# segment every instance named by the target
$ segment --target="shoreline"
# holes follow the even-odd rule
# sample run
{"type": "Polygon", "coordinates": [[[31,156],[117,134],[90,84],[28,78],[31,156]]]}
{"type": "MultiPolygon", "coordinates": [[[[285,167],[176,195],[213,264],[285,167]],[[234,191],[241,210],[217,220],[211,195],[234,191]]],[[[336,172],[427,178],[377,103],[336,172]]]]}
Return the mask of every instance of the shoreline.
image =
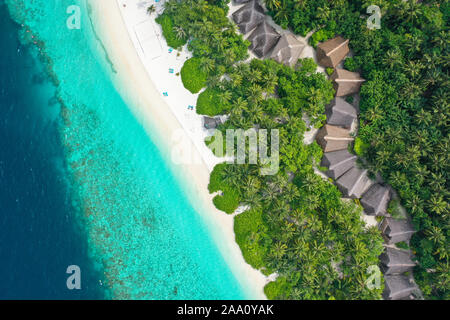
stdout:
{"type": "MultiPolygon", "coordinates": [[[[203,142],[207,132],[202,129],[201,117],[194,111],[187,109],[187,105],[195,105],[197,97],[184,88],[179,77],[175,75],[189,56],[185,49],[178,57],[175,51],[168,53],[167,46],[161,45],[159,58],[153,59],[146,58],[144,51],[139,45],[139,41],[133,28],[142,23],[154,23],[157,13],[149,17],[145,12],[145,8],[138,8],[139,0],[115,0],[112,6],[110,1],[89,1],[94,20],[108,55],[117,71],[113,80],[118,91],[129,106],[136,119],[144,128],[151,139],[158,147],[174,174],[181,183],[191,203],[210,229],[209,232],[228,266],[246,295],[254,299],[266,299],[263,289],[270,279],[245,262],[241,251],[235,240],[233,215],[229,215],[216,209],[212,202],[212,198],[207,189],[210,173],[215,164],[225,160],[216,158],[203,142]],[[174,142],[190,151],[191,159],[195,159],[194,163],[174,163],[174,157],[170,149],[174,142]],[[165,87],[169,97],[164,97],[162,93],[165,87]],[[168,68],[175,68],[174,74],[169,73],[168,68]]],[[[164,40],[159,39],[161,43],[165,44],[164,40]]]]}

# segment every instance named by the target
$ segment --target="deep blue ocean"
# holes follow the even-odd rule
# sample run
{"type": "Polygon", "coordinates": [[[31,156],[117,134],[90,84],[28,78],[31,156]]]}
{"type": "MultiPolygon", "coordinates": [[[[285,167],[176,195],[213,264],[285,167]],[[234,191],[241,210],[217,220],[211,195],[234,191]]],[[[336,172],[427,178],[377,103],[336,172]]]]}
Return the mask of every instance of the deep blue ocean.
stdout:
{"type": "Polygon", "coordinates": [[[153,141],[158,134],[149,135],[132,113],[128,104],[119,93],[113,80],[118,76],[98,33],[88,0],[5,0],[0,0],[0,111],[0,299],[240,299],[253,298],[243,280],[234,273],[220,252],[214,230],[203,218],[208,214],[190,190],[188,182],[175,174],[169,158],[153,141]],[[78,265],[81,270],[81,290],[68,290],[66,285],[68,265],[78,265]],[[81,28],[77,31],[67,28],[67,8],[73,5],[79,6],[82,18],[81,28]]]}
{"type": "Polygon", "coordinates": [[[99,281],[101,277],[88,258],[86,238],[76,218],[76,209],[72,206],[71,181],[65,169],[64,150],[57,131],[60,119],[59,114],[60,106],[55,96],[55,87],[47,76],[44,66],[38,58],[36,47],[21,44],[18,37],[20,26],[13,22],[3,1],[0,1],[0,143],[0,299],[92,299],[103,298],[103,291],[99,281]],[[78,264],[82,271],[82,290],[67,290],[66,280],[69,275],[65,273],[68,263],[78,264]]]}

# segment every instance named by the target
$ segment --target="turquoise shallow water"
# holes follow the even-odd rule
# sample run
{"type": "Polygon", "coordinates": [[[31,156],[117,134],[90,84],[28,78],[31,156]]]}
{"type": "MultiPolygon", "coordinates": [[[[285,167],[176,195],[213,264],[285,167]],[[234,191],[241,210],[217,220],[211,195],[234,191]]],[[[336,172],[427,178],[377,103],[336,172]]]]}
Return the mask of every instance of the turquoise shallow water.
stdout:
{"type": "Polygon", "coordinates": [[[71,0],[7,0],[8,7],[16,21],[24,24],[24,34],[31,42],[36,41],[46,56],[45,60],[57,88],[57,94],[61,103],[59,136],[66,148],[65,160],[76,186],[73,191],[74,207],[81,203],[79,220],[86,232],[90,258],[103,272],[102,282],[107,290],[104,297],[139,299],[249,299],[220,254],[207,226],[193,208],[183,189],[187,184],[177,180],[158,149],[152,142],[113,86],[111,79],[115,71],[92,27],[85,1],[71,0]],[[82,26],[80,30],[70,30],[66,27],[67,7],[74,4],[80,5],[82,12],[82,26]]]}

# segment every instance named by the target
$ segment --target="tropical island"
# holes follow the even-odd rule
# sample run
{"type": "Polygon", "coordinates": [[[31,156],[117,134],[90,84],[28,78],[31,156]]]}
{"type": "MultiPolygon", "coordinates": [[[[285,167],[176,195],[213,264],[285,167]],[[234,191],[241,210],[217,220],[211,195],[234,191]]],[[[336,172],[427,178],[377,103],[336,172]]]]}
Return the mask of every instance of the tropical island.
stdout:
{"type": "Polygon", "coordinates": [[[449,0],[116,0],[112,1],[84,0],[5,0],[0,6],[4,29],[1,79],[5,87],[0,98],[5,110],[0,130],[5,137],[0,159],[3,241],[0,253],[2,271],[0,299],[34,299],[279,300],[449,300],[448,183],[448,60],[449,0]]]}
{"type": "MultiPolygon", "coordinates": [[[[199,93],[196,109],[215,130],[262,128],[278,129],[280,133],[280,171],[274,176],[259,176],[259,165],[218,164],[211,174],[209,192],[216,193],[214,203],[218,209],[232,215],[241,205],[249,209],[235,216],[236,239],[247,262],[267,275],[276,274],[276,280],[266,285],[265,292],[269,299],[381,299],[383,291],[395,290],[394,286],[400,286],[398,273],[407,274],[414,268],[414,279],[421,291],[414,298],[448,299],[449,290],[448,249],[448,195],[447,184],[448,150],[448,63],[448,1],[374,1],[381,8],[382,28],[370,30],[367,25],[369,2],[325,1],[236,1],[231,5],[227,0],[195,1],[166,1],[163,12],[157,18],[169,47],[178,48],[186,45],[192,55],[181,71],[183,85],[193,93],[199,93]],[[361,218],[363,209],[377,215],[376,221],[386,231],[400,221],[410,225],[411,232],[395,245],[383,244],[382,233],[376,225],[365,223],[361,218]],[[369,289],[366,285],[367,269],[373,265],[385,266],[387,286],[369,289]],[[348,117],[348,104],[358,107],[351,120],[357,122],[357,133],[344,130],[331,122],[349,126],[347,117],[343,124],[342,111],[348,117]],[[382,182],[352,194],[345,184],[363,179],[382,182]],[[412,261],[403,252],[411,252],[415,262],[390,276],[390,263],[412,261]],[[334,162],[358,162],[358,167],[349,166],[336,177],[336,170],[323,167],[334,162]],[[317,59],[300,57],[302,50],[309,45],[317,49],[317,59]],[[347,45],[352,53],[327,59],[347,45]],[[304,137],[322,127],[315,143],[304,137]],[[331,180],[348,171],[347,176],[334,184],[331,180]],[[345,140],[344,147],[335,147],[338,139],[345,140]],[[281,35],[274,23],[286,30],[281,35]],[[317,60],[325,69],[318,73],[317,60]],[[406,217],[399,214],[404,206],[406,217]],[[384,204],[371,203],[376,198],[384,204]],[[360,81],[356,89],[350,84],[360,81]],[[363,190],[369,193],[364,199],[363,190]],[[345,161],[335,159],[340,155],[345,161]]],[[[406,289],[408,298],[412,290],[406,289]]]]}

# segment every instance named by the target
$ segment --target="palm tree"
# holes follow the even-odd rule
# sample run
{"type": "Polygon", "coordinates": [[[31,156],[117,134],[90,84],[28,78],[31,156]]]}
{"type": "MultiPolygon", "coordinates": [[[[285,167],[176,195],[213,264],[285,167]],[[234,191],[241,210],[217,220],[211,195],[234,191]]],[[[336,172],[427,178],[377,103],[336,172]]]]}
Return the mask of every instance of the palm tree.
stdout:
{"type": "Polygon", "coordinates": [[[443,88],[440,88],[434,92],[431,99],[433,104],[434,105],[439,108],[442,108],[442,106],[448,106],[450,98],[447,90],[443,88]]]}
{"type": "Polygon", "coordinates": [[[304,8],[306,4],[306,0],[294,0],[294,8],[297,10],[302,9],[304,8]]]}
{"type": "Polygon", "coordinates": [[[242,83],[242,76],[236,73],[234,73],[230,75],[231,83],[232,87],[235,88],[239,87],[242,83]]]}
{"type": "Polygon", "coordinates": [[[244,202],[244,203],[248,205],[252,208],[254,209],[258,209],[262,207],[262,197],[256,192],[252,193],[250,193],[246,195],[244,202]]]}
{"type": "Polygon", "coordinates": [[[317,240],[313,240],[311,248],[312,247],[314,254],[315,255],[317,259],[321,260],[326,256],[328,251],[323,242],[318,242],[317,240]]]}
{"type": "Polygon", "coordinates": [[[287,203],[281,200],[277,199],[273,207],[273,212],[277,214],[280,218],[286,218],[289,214],[291,208],[290,207],[287,203]]]}
{"type": "Polygon", "coordinates": [[[286,186],[286,187],[284,195],[285,195],[286,199],[290,202],[294,201],[300,194],[298,189],[294,184],[290,183],[286,186]]]}
{"type": "Polygon", "coordinates": [[[238,97],[234,102],[232,111],[237,113],[240,115],[245,111],[247,111],[248,104],[246,100],[245,101],[242,97],[238,97]]]}
{"type": "Polygon", "coordinates": [[[280,0],[265,0],[265,3],[268,9],[271,10],[279,9],[281,7],[281,3],[280,0]]]}
{"type": "Polygon", "coordinates": [[[446,238],[442,231],[439,227],[436,226],[432,226],[426,230],[425,233],[427,235],[428,239],[432,240],[435,244],[441,244],[445,243],[446,239],[446,238]]]}
{"type": "Polygon", "coordinates": [[[220,77],[216,75],[211,75],[213,76],[208,77],[207,84],[209,88],[214,88],[218,87],[219,83],[221,82],[220,77]]]}
{"type": "Polygon", "coordinates": [[[264,86],[267,93],[270,94],[274,93],[276,87],[278,83],[278,79],[277,75],[272,72],[270,72],[264,76],[264,86]]]}
{"type": "Polygon", "coordinates": [[[413,36],[408,36],[408,40],[405,44],[405,46],[409,51],[410,54],[414,54],[421,51],[421,44],[423,43],[423,39],[419,37],[416,35],[411,35],[413,36]]]}
{"type": "Polygon", "coordinates": [[[155,11],[156,13],[156,9],[155,5],[150,5],[147,9],[147,14],[152,15],[155,11]]]}
{"type": "Polygon", "coordinates": [[[256,69],[253,69],[249,71],[247,75],[248,79],[250,82],[251,83],[255,83],[261,81],[262,77],[262,74],[260,70],[256,69]]]}
{"type": "Polygon", "coordinates": [[[396,172],[391,173],[389,180],[390,183],[396,188],[402,187],[407,180],[405,175],[403,174],[399,171],[394,171],[396,172]]]}
{"type": "Polygon", "coordinates": [[[229,91],[223,91],[218,94],[219,100],[222,104],[227,105],[230,101],[232,97],[232,93],[229,91]]]}
{"type": "Polygon", "coordinates": [[[417,4],[415,0],[408,0],[405,4],[404,14],[406,17],[406,21],[408,22],[415,23],[418,19],[422,11],[421,5],[417,4]]]}
{"type": "Polygon", "coordinates": [[[417,165],[414,167],[414,171],[413,171],[415,176],[419,182],[419,183],[423,183],[423,180],[429,175],[429,171],[428,171],[426,166],[421,165],[417,165]]]}
{"type": "Polygon", "coordinates": [[[430,210],[438,215],[440,215],[445,212],[448,211],[448,203],[444,201],[442,196],[434,194],[433,194],[428,202],[428,206],[430,210]]]}
{"type": "MultiPolygon", "coordinates": [[[[432,172],[429,180],[429,184],[432,190],[436,191],[437,192],[441,191],[441,190],[445,184],[446,180],[441,172],[437,173],[432,172]]],[[[444,162],[446,160],[441,157],[438,158],[443,160],[440,161],[444,162]]],[[[442,168],[442,164],[438,166],[439,169],[442,168]]]]}
{"type": "Polygon", "coordinates": [[[258,191],[259,187],[260,184],[258,179],[256,177],[252,176],[247,176],[243,185],[242,186],[243,189],[246,194],[254,194],[258,191]]]}
{"type": "Polygon", "coordinates": [[[289,20],[290,12],[289,8],[284,4],[281,8],[280,7],[278,11],[275,15],[275,19],[276,18],[280,21],[285,22],[289,20]]]}
{"type": "Polygon", "coordinates": [[[182,27],[176,26],[174,27],[173,28],[173,29],[175,33],[176,38],[179,39],[184,39],[186,37],[186,33],[184,29],[182,27]]]}
{"type": "Polygon", "coordinates": [[[368,109],[365,117],[370,121],[373,122],[375,121],[383,118],[383,112],[379,106],[377,105],[376,105],[373,107],[368,109]]]}
{"type": "Polygon", "coordinates": [[[253,84],[248,90],[249,97],[248,100],[255,104],[261,101],[263,98],[262,94],[263,92],[262,88],[258,85],[257,84],[253,84]]]}
{"type": "Polygon", "coordinates": [[[447,261],[442,263],[441,264],[440,262],[436,268],[436,272],[438,275],[437,279],[439,280],[435,283],[437,289],[439,289],[443,291],[443,292],[449,288],[450,284],[450,276],[449,278],[450,272],[450,266],[448,262],[447,261]]]}
{"type": "Polygon", "coordinates": [[[200,11],[202,13],[206,13],[208,9],[208,4],[206,0],[196,0],[195,5],[196,9],[200,11]]]}
{"type": "Polygon", "coordinates": [[[271,254],[278,260],[282,258],[286,253],[287,248],[286,244],[280,242],[276,242],[273,247],[271,254]]]}
{"type": "Polygon", "coordinates": [[[425,66],[419,61],[410,61],[405,65],[404,66],[404,70],[411,75],[412,78],[416,78],[420,73],[423,68],[425,68],[425,66]]]}
{"type": "Polygon", "coordinates": [[[414,83],[410,82],[406,84],[405,85],[402,89],[401,95],[406,101],[411,100],[412,100],[421,94],[422,91],[420,86],[414,83]]]}
{"type": "Polygon", "coordinates": [[[426,111],[422,108],[419,112],[417,112],[415,116],[417,121],[417,123],[422,125],[427,126],[431,123],[432,119],[432,115],[430,112],[426,111]]]}
{"type": "Polygon", "coordinates": [[[166,1],[164,4],[164,12],[169,14],[176,11],[178,8],[180,4],[176,1],[166,1]]]}
{"type": "Polygon", "coordinates": [[[439,47],[441,50],[445,50],[447,48],[448,44],[450,41],[449,33],[445,31],[441,31],[432,41],[432,43],[439,47]]]}
{"type": "Polygon", "coordinates": [[[389,163],[388,162],[389,160],[391,155],[389,151],[385,150],[378,150],[376,154],[376,161],[381,164],[389,163]]]}
{"type": "Polygon", "coordinates": [[[432,71],[428,71],[424,80],[424,81],[427,86],[434,86],[438,84],[441,81],[442,77],[442,73],[439,69],[435,68],[434,68],[430,70],[432,71]]]}
{"type": "Polygon", "coordinates": [[[383,63],[390,68],[393,68],[402,64],[402,56],[400,51],[390,50],[388,51],[387,51],[385,56],[383,59],[383,63]]]}
{"type": "Polygon", "coordinates": [[[210,73],[214,70],[215,66],[215,64],[214,60],[207,58],[202,58],[201,61],[201,70],[206,73],[208,74],[210,73]]]}
{"type": "Polygon", "coordinates": [[[263,108],[261,106],[253,104],[251,107],[248,114],[248,118],[251,123],[256,124],[260,123],[261,120],[264,114],[263,108]]]}
{"type": "Polygon", "coordinates": [[[236,188],[240,186],[240,180],[241,178],[237,170],[236,171],[236,166],[233,165],[229,165],[224,168],[222,177],[223,181],[236,188]]]}
{"type": "Polygon", "coordinates": [[[410,198],[406,200],[406,206],[410,209],[413,214],[417,213],[423,210],[423,203],[421,199],[415,194],[410,197],[410,198]]]}
{"type": "Polygon", "coordinates": [[[263,201],[268,205],[269,205],[274,202],[278,195],[278,194],[275,189],[268,186],[266,186],[263,191],[263,201]]]}
{"type": "Polygon", "coordinates": [[[326,22],[330,17],[331,12],[329,7],[327,6],[322,6],[324,7],[319,7],[317,10],[317,18],[321,20],[326,22]]]}
{"type": "Polygon", "coordinates": [[[245,63],[238,63],[235,67],[235,69],[234,69],[236,73],[243,77],[247,77],[250,72],[250,68],[249,64],[245,63]]]}

